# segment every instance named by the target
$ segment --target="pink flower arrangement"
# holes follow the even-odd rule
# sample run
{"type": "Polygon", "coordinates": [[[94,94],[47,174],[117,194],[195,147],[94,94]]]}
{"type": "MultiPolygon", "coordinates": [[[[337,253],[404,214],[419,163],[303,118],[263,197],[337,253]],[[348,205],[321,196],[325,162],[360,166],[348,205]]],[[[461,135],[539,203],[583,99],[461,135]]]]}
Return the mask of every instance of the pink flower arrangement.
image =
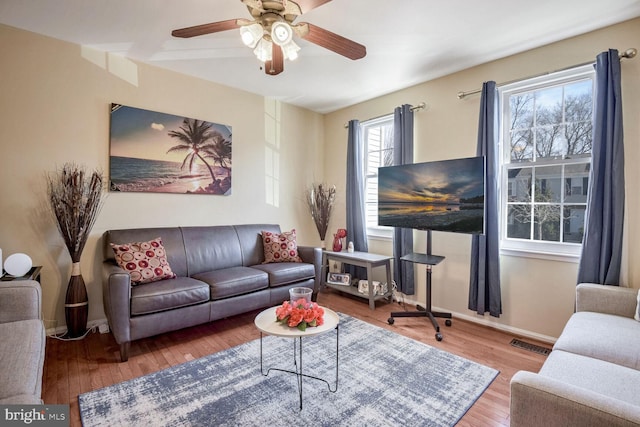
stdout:
{"type": "Polygon", "coordinates": [[[308,303],[305,299],[299,299],[292,304],[288,301],[284,301],[282,305],[276,309],[276,322],[285,323],[290,327],[297,327],[300,331],[305,331],[307,327],[314,327],[322,325],[324,322],[324,309],[312,302],[308,303]]]}

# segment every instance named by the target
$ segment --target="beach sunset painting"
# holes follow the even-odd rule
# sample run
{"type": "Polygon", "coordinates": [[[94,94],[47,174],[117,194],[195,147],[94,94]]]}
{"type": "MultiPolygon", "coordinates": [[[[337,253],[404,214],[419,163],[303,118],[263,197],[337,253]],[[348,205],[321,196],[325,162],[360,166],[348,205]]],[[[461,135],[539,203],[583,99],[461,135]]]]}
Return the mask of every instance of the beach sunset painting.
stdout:
{"type": "Polygon", "coordinates": [[[484,157],[473,157],[471,158],[437,161],[378,168],[378,213],[379,225],[427,230],[480,234],[484,233],[484,157]]]}
{"type": "Polygon", "coordinates": [[[119,192],[142,192],[196,194],[231,195],[232,149],[232,131],[231,126],[116,104],[112,104],[110,122],[110,191],[119,192]]]}

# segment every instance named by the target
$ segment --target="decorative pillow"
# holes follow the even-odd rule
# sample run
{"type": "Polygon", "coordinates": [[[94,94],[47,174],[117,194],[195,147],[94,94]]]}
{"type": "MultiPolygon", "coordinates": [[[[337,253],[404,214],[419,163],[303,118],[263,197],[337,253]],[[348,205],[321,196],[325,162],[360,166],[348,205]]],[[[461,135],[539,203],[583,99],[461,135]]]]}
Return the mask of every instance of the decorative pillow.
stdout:
{"type": "Polygon", "coordinates": [[[299,256],[297,246],[295,229],[292,229],[291,232],[283,232],[279,234],[266,231],[262,231],[262,235],[265,261],[262,263],[291,262],[303,262],[299,256]]]}
{"type": "Polygon", "coordinates": [[[640,321],[640,289],[638,292],[637,300],[637,304],[635,313],[634,318],[635,320],[640,321]]]}
{"type": "Polygon", "coordinates": [[[133,285],[153,282],[166,279],[174,279],[176,276],[172,271],[167,259],[165,250],[160,237],[147,242],[138,242],[122,244],[111,244],[118,265],[130,274],[133,285]]]}

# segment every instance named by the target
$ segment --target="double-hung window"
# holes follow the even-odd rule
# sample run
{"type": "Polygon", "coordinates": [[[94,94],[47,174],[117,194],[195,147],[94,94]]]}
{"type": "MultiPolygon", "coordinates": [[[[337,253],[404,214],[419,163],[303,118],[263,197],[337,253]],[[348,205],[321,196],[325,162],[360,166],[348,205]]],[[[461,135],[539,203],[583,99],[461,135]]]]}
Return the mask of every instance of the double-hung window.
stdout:
{"type": "Polygon", "coordinates": [[[502,114],[501,158],[501,247],[503,251],[520,251],[532,253],[572,256],[579,255],[583,237],[592,146],[592,130],[594,71],[592,66],[586,66],[504,86],[500,90],[502,114]]]}
{"type": "Polygon", "coordinates": [[[361,124],[361,128],[365,151],[365,211],[367,230],[368,236],[391,237],[392,228],[378,225],[378,168],[393,165],[393,151],[394,119],[392,114],[381,118],[369,120],[361,124]]]}

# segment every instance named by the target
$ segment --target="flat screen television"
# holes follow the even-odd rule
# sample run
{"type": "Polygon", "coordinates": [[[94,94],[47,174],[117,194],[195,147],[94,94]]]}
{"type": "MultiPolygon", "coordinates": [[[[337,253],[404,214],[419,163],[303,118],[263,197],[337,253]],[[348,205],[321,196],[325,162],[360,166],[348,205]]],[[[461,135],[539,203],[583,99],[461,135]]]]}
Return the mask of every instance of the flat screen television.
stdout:
{"type": "Polygon", "coordinates": [[[378,169],[378,225],[425,230],[477,234],[484,234],[485,164],[484,156],[383,167],[378,169]]]}

